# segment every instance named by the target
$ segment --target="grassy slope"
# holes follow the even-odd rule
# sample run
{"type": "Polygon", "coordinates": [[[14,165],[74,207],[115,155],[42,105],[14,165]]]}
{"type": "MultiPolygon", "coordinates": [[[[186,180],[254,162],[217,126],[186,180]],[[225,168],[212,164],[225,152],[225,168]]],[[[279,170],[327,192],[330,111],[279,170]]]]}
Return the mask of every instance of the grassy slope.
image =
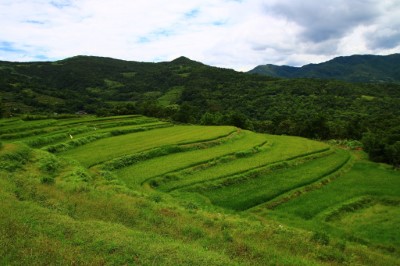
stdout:
{"type": "Polygon", "coordinates": [[[397,228],[399,224],[398,217],[400,201],[399,200],[399,192],[400,182],[399,173],[383,166],[364,161],[358,161],[348,173],[318,190],[312,191],[279,206],[273,211],[269,213],[293,224],[307,228],[323,227],[326,230],[330,230],[350,239],[356,239],[362,242],[368,242],[385,247],[393,248],[398,251],[399,245],[398,241],[399,237],[397,228]]]}
{"type": "MultiPolygon", "coordinates": [[[[218,161],[197,171],[196,175],[219,167],[230,173],[231,166],[238,165],[231,173],[238,173],[246,163],[249,168],[327,148],[325,144],[298,138],[263,135],[243,131],[237,135],[214,145],[192,150],[164,155],[117,170],[110,174],[88,170],[76,161],[72,161],[65,156],[55,155],[14,142],[19,139],[7,140],[0,148],[0,256],[0,264],[14,265],[37,264],[83,264],[100,265],[104,264],[173,265],[316,265],[327,264],[398,265],[396,234],[389,235],[398,221],[390,216],[398,214],[398,207],[386,203],[388,199],[398,199],[398,173],[363,161],[357,163],[351,171],[319,189],[305,194],[277,207],[266,216],[262,212],[256,215],[249,212],[234,213],[218,207],[210,208],[199,201],[193,201],[179,190],[170,195],[150,190],[139,190],[138,186],[144,178],[136,179],[129,184],[130,188],[118,179],[119,173],[149,169],[146,178],[160,175],[166,172],[187,167],[194,164],[234,153],[235,157],[218,161]],[[326,223],[326,218],[356,197],[372,195],[377,201],[356,212],[342,212],[326,223]],[[374,250],[369,248],[369,242],[359,244],[335,233],[333,229],[342,230],[349,225],[356,237],[370,240],[374,248],[379,244],[387,248],[374,250]],[[270,148],[249,153],[248,149],[266,141],[270,148]],[[300,217],[301,213],[313,212],[315,219],[306,221],[300,217]],[[363,226],[368,226],[370,235],[364,235],[363,226]],[[287,223],[307,229],[301,230],[283,224],[287,223]],[[279,223],[264,217],[277,217],[279,223]],[[323,234],[316,233],[322,226],[325,230],[323,234]]],[[[84,154],[94,160],[112,157],[112,153],[87,152],[84,148],[109,142],[118,145],[114,139],[125,140],[118,147],[123,150],[132,138],[138,138],[146,148],[169,143],[201,141],[222,136],[232,131],[232,127],[201,127],[181,126],[106,138],[69,150],[78,154],[84,154]],[[182,134],[176,134],[175,128],[180,128],[182,134]],[[157,131],[165,134],[160,139],[157,131]],[[166,132],[173,135],[167,137],[166,132]]],[[[331,168],[323,161],[340,164],[347,152],[337,152],[332,154],[306,161],[302,158],[292,160],[301,164],[287,164],[288,169],[280,169],[272,174],[279,182],[253,184],[254,196],[269,190],[271,185],[279,188],[278,184],[290,187],[297,184],[286,178],[292,172],[305,171],[302,177],[308,180],[320,176],[310,169],[319,170],[321,175],[331,168]]],[[[38,121],[28,122],[0,120],[0,130],[27,128],[31,125],[36,125],[38,129],[64,125],[83,126],[90,122],[71,119],[42,124],[38,121]]],[[[245,189],[258,179],[250,179],[242,184],[236,184],[228,189],[239,190],[245,189]]],[[[240,203],[240,197],[233,193],[233,200],[240,203]]],[[[122,121],[128,122],[135,118],[121,117],[122,121]]],[[[114,130],[122,127],[120,123],[115,125],[114,130]]],[[[113,156],[126,153],[127,149],[113,156]]],[[[110,122],[110,117],[102,122],[110,122]]]]}

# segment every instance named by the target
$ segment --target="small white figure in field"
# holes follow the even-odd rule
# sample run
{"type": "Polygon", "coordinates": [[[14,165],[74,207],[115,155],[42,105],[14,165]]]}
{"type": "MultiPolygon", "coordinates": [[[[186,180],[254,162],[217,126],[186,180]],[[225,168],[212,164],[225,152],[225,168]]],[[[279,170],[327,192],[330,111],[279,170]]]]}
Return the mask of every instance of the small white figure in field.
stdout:
{"type": "Polygon", "coordinates": [[[73,136],[70,134],[69,133],[70,139],[73,139],[73,136]]]}

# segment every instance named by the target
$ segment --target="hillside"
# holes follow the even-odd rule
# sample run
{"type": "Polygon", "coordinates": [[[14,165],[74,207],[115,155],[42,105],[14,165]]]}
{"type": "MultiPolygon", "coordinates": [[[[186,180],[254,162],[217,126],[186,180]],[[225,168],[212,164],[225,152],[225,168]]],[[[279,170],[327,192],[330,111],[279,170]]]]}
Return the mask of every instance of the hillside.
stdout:
{"type": "Polygon", "coordinates": [[[301,79],[281,79],[248,74],[209,66],[181,57],[170,62],[154,63],[132,62],[107,58],[79,56],[55,62],[40,62],[24,63],[0,62],[0,108],[2,117],[10,117],[25,114],[39,114],[49,117],[82,111],[100,116],[131,114],[139,114],[186,123],[210,125],[231,125],[264,133],[293,135],[318,139],[351,139],[362,140],[366,133],[370,133],[366,142],[369,146],[375,160],[398,164],[400,160],[398,127],[400,121],[400,85],[389,83],[350,83],[333,80],[301,79]]]}
{"type": "Polygon", "coordinates": [[[274,77],[291,78],[309,78],[330,79],[334,79],[352,82],[373,82],[378,83],[387,82],[400,83],[400,54],[393,54],[385,56],[367,55],[358,55],[338,57],[323,63],[305,65],[301,67],[283,66],[279,66],[270,64],[257,66],[257,67],[248,72],[258,74],[274,77]]]}
{"type": "Polygon", "coordinates": [[[298,137],[261,134],[231,126],[177,125],[141,115],[98,117],[87,115],[38,120],[0,119],[0,249],[0,265],[42,265],[46,264],[107,265],[400,265],[400,237],[398,232],[400,173],[388,167],[366,161],[364,152],[349,149],[342,142],[339,146],[298,137]]]}

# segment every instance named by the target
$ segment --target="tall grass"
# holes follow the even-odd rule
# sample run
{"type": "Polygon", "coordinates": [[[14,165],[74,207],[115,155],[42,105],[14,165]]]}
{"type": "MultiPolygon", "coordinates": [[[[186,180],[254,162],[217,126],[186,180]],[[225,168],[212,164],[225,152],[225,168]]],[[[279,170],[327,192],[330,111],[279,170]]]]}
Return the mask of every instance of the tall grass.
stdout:
{"type": "Polygon", "coordinates": [[[31,151],[27,146],[20,144],[5,144],[1,150],[0,148],[0,170],[4,170],[6,171],[13,172],[23,167],[23,165],[27,163],[29,160],[30,155],[31,151]]]}

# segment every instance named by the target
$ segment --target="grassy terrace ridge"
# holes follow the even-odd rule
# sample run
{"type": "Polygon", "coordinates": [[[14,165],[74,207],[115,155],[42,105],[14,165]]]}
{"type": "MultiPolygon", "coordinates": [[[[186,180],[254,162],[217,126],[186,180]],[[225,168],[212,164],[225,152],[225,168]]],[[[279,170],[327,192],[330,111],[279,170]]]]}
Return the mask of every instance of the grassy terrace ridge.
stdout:
{"type": "Polygon", "coordinates": [[[398,229],[400,213],[400,173],[386,165],[368,162],[363,151],[346,150],[313,140],[297,137],[260,134],[230,126],[209,126],[175,125],[145,116],[99,117],[89,116],[36,120],[0,120],[0,130],[6,138],[0,140],[0,265],[276,265],[400,265],[400,237],[398,229]],[[52,153],[48,152],[49,146],[69,148],[52,153]]]}
{"type": "MultiPolygon", "coordinates": [[[[150,149],[140,152],[121,156],[102,163],[98,165],[101,169],[106,170],[117,170],[123,168],[128,168],[128,171],[131,171],[130,166],[135,165],[141,162],[148,161],[154,158],[167,155],[171,155],[177,153],[181,153],[195,150],[199,150],[206,149],[228,142],[234,138],[242,135],[240,130],[235,130],[226,135],[214,137],[209,139],[197,141],[192,141],[179,144],[171,144],[159,146],[155,148],[150,149]]],[[[254,147],[256,148],[266,143],[264,142],[254,147]]],[[[188,158],[186,153],[182,155],[184,155],[186,160],[188,158]]],[[[165,164],[165,160],[163,157],[164,162],[165,164]]],[[[167,157],[170,158],[171,156],[167,157]]]]}
{"type": "Polygon", "coordinates": [[[227,182],[221,186],[207,188],[207,184],[201,191],[203,195],[210,199],[213,204],[237,210],[244,210],[271,200],[284,193],[291,190],[308,184],[314,182],[327,175],[335,171],[345,163],[349,156],[346,151],[337,151],[332,154],[300,163],[288,168],[283,167],[274,171],[269,171],[264,174],[238,182],[230,182],[231,185],[227,182]],[[235,195],[246,195],[241,197],[235,197],[235,195]]]}
{"type": "Polygon", "coordinates": [[[193,150],[183,153],[172,154],[166,157],[159,158],[155,158],[134,164],[124,168],[118,169],[115,173],[124,180],[127,185],[136,188],[142,184],[156,177],[193,167],[199,165],[216,161],[219,158],[229,155],[241,154],[239,152],[249,151],[256,147],[264,144],[267,140],[267,145],[270,144],[265,136],[266,135],[258,134],[248,131],[241,131],[240,133],[227,141],[213,147],[207,148],[206,152],[202,150],[193,150]]]}
{"type": "Polygon", "coordinates": [[[326,144],[301,138],[281,136],[275,136],[269,135],[269,141],[271,141],[272,145],[264,150],[248,155],[252,156],[236,156],[236,160],[228,160],[225,162],[214,164],[210,164],[198,167],[196,166],[187,171],[183,170],[178,172],[171,178],[168,176],[162,180],[167,182],[156,182],[161,184],[157,188],[164,191],[171,191],[180,188],[189,186],[194,184],[217,179],[248,171],[250,169],[258,168],[266,165],[299,156],[319,151],[326,149],[326,144]]]}
{"type": "MultiPolygon", "coordinates": [[[[169,123],[165,123],[157,122],[158,123],[142,124],[134,126],[115,127],[111,129],[101,130],[97,131],[96,128],[89,130],[92,132],[88,133],[78,134],[79,138],[73,138],[71,131],[65,137],[69,140],[59,143],[57,143],[43,147],[41,148],[52,153],[63,152],[72,149],[76,147],[81,146],[100,139],[132,133],[146,131],[155,129],[159,128],[163,128],[173,126],[169,123]]],[[[51,138],[45,138],[45,140],[49,140],[49,142],[53,142],[54,138],[50,137],[51,138]]],[[[58,135],[56,140],[59,140],[58,135]]],[[[80,132],[74,132],[77,133],[82,133],[80,132]]],[[[35,143],[35,141],[32,142],[35,143]]]]}
{"type": "Polygon", "coordinates": [[[211,139],[228,135],[235,130],[232,126],[220,127],[214,127],[210,126],[206,127],[200,126],[173,126],[175,127],[170,127],[158,129],[147,132],[139,132],[135,134],[121,135],[99,140],[60,154],[78,161],[85,166],[89,167],[112,159],[124,155],[147,150],[163,145],[178,144],[186,144],[198,141],[205,141],[211,139]],[[88,156],[94,151],[96,151],[96,156],[88,156]]]}

